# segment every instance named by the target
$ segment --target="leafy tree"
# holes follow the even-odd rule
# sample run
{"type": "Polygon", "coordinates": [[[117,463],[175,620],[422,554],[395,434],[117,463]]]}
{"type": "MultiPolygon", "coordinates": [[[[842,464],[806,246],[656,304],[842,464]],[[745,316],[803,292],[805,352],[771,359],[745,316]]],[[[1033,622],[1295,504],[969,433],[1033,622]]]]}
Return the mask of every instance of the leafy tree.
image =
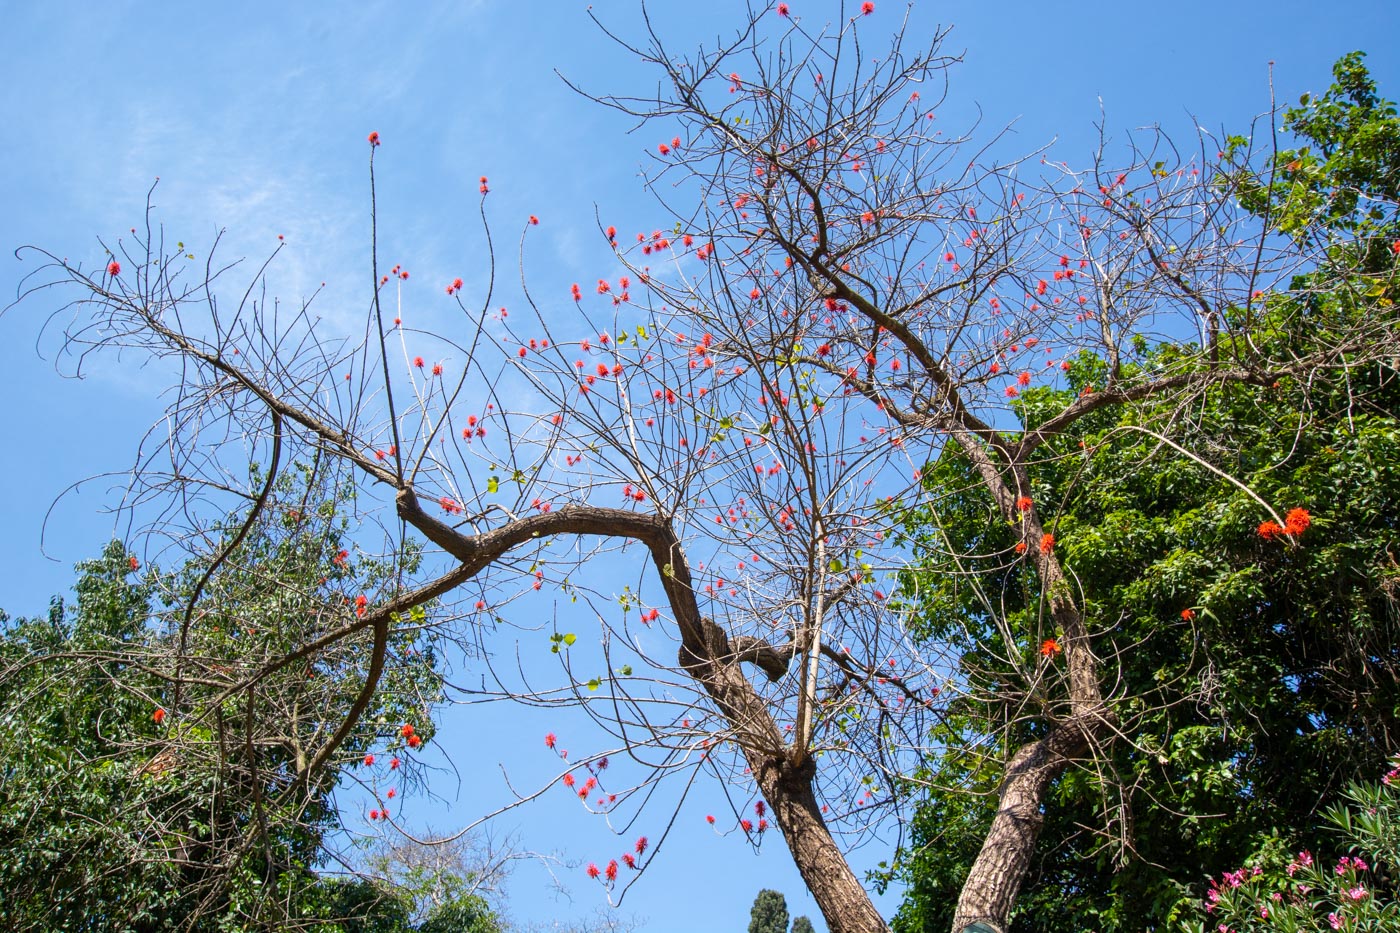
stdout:
{"type": "Polygon", "coordinates": [[[811,920],[804,915],[795,918],[792,923],[791,933],[815,933],[811,920]]]}
{"type": "Polygon", "coordinates": [[[789,916],[785,898],[782,893],[771,889],[761,889],[756,896],[751,909],[751,918],[748,928],[748,933],[787,933],[789,916]]]}
{"type": "Polygon", "coordinates": [[[367,711],[372,726],[345,736],[330,766],[308,776],[305,763],[327,749],[326,721],[355,702],[363,675],[364,639],[347,638],[328,651],[302,651],[294,664],[268,665],[267,661],[353,614],[336,594],[376,585],[388,568],[370,558],[351,560],[342,509],[348,502],[326,475],[298,468],[265,485],[262,513],[232,515],[202,532],[210,551],[190,555],[173,573],[139,568],[139,558],[114,541],[99,559],[80,565],[74,605],[55,600],[46,618],[3,620],[0,645],[0,834],[0,911],[19,928],[112,929],[219,929],[316,919],[381,930],[406,911],[400,894],[363,880],[322,878],[313,870],[329,855],[328,844],[347,828],[337,786],[361,781],[376,737],[412,720],[422,736],[432,736],[426,712],[440,690],[431,632],[405,629],[396,640],[399,657],[367,711]]]}
{"type": "MultiPolygon", "coordinates": [[[[1319,810],[1336,802],[1348,782],[1372,772],[1400,743],[1400,617],[1397,514],[1400,509],[1400,390],[1392,361],[1357,370],[1354,381],[1282,379],[1258,389],[1215,386],[1185,407],[1166,403],[1094,414],[1063,434],[1030,475],[1034,502],[1053,504],[1069,570],[1118,679],[1112,700],[1121,738],[1085,768],[1067,771],[1054,780],[1033,867],[1013,920],[1013,930],[1162,928],[1190,912],[1198,880],[1275,848],[1280,837],[1315,847],[1322,829],[1319,810]],[[1295,524],[1265,517],[1260,507],[1270,501],[1302,509],[1295,524]]],[[[992,815],[1000,772],[983,744],[989,736],[1034,735],[1039,724],[1025,710],[1047,701],[1048,681],[1060,660],[1059,633],[1040,609],[1043,582],[1030,566],[1002,559],[1018,538],[1015,525],[987,521],[995,506],[976,484],[973,464],[951,449],[925,474],[930,487],[947,493],[913,516],[907,529],[924,567],[905,576],[905,597],[916,601],[921,634],[962,647],[958,674],[970,688],[932,735],[939,753],[916,779],[931,788],[897,872],[911,883],[896,928],[940,931],[992,815]],[[948,573],[948,555],[981,555],[962,559],[961,573],[948,573]]],[[[1386,146],[1349,153],[1393,132],[1394,107],[1376,98],[1356,55],[1337,66],[1339,83],[1311,109],[1289,111],[1286,124],[1322,144],[1335,171],[1310,182],[1333,205],[1345,190],[1370,192],[1377,199],[1361,220],[1353,209],[1309,219],[1309,235],[1328,244],[1318,265],[1253,307],[1231,309],[1228,328],[1257,322],[1266,353],[1304,355],[1362,317],[1391,306],[1397,282],[1394,250],[1375,268],[1376,239],[1351,239],[1359,230],[1393,236],[1394,204],[1384,190],[1400,151],[1386,146]]],[[[1028,391],[1017,415],[1030,431],[1062,409],[1068,398],[1105,378],[1108,363],[1086,354],[1072,366],[1070,392],[1028,391]]],[[[1144,368],[1165,367],[1190,347],[1167,342],[1145,357],[1144,368]]],[[[1292,209],[1254,199],[1254,208],[1286,227],[1292,209]]],[[[1279,155],[1286,167],[1301,149],[1279,155]]]]}
{"type": "MultiPolygon", "coordinates": [[[[269,264],[220,300],[236,271],[215,263],[195,282],[184,253],[140,232],[114,242],[93,266],[53,250],[27,288],[30,302],[69,290],[67,348],[84,361],[100,350],[176,363],[169,443],[139,468],[140,501],[169,502],[170,534],[201,533],[204,510],[227,514],[230,496],[256,525],[292,520],[261,493],[285,457],[327,460],[380,516],[389,556],[373,588],[313,574],[262,595],[287,599],[249,635],[265,652],[215,652],[244,667],[228,675],[193,649],[227,640],[231,621],[199,613],[195,595],[170,630],[173,722],[246,724],[231,742],[203,741],[207,771],[232,768],[268,809],[308,816],[329,791],[328,771],[399,737],[367,715],[378,702],[403,703],[392,663],[424,628],[423,606],[454,597],[461,643],[521,625],[510,659],[536,646],[559,662],[551,685],[507,664],[490,671],[500,697],[542,705],[573,704],[616,741],[563,762],[555,785],[616,823],[633,820],[665,777],[706,773],[739,793],[724,831],[756,846],[778,830],[834,933],[881,930],[885,924],[841,848],[906,813],[929,733],[976,754],[959,763],[990,803],[952,912],[954,925],[1007,922],[1060,789],[1113,762],[1155,701],[1121,665],[1135,659],[1067,568],[1094,536],[1060,497],[1080,455],[1072,440],[1167,412],[1173,425],[1215,396],[1263,397],[1275,382],[1305,401],[1363,377],[1386,383],[1400,348],[1387,267],[1350,263],[1344,300],[1320,281],[1292,300],[1256,309],[1254,293],[1375,246],[1358,227],[1353,251],[1275,233],[1238,201],[1258,173],[1214,171],[1160,137],[1077,171],[1062,163],[1020,171],[970,152],[932,120],[948,62],[937,36],[917,45],[897,30],[878,55],[861,36],[885,22],[869,2],[861,13],[821,31],[782,11],[750,11],[729,42],[682,56],[651,31],[623,46],[659,71],[655,94],[598,98],[641,119],[658,134],[653,189],[688,198],[634,240],[602,230],[599,286],[522,290],[506,311],[490,288],[469,306],[458,278],[445,288],[461,332],[406,332],[384,308],[389,289],[418,287],[371,255],[364,327],[343,337],[261,307],[269,264]],[[908,554],[893,538],[911,508],[969,509],[933,589],[1015,595],[983,602],[964,631],[942,632],[920,597],[893,608],[884,589],[908,554]],[[350,686],[317,698],[326,726],[302,749],[294,675],[309,656],[332,656],[350,686]],[[536,630],[549,598],[591,609],[598,637],[536,630]],[[233,483],[223,464],[248,460],[250,447],[266,476],[233,483]],[[1201,336],[1154,354],[1163,333],[1201,336]],[[956,653],[967,648],[967,668],[950,683],[956,653]]],[[[641,837],[634,848],[587,870],[600,886],[617,891],[663,846],[641,837]]],[[[220,826],[226,870],[249,844],[273,854],[257,820],[220,826]]],[[[1273,510],[1261,497],[1221,517],[1217,534],[1257,544],[1246,529],[1273,510]]],[[[1277,515],[1282,553],[1300,536],[1277,515]]],[[[381,136],[368,136],[371,181],[381,136]]],[[[1273,473],[1243,470],[1271,491],[1273,473]]]]}

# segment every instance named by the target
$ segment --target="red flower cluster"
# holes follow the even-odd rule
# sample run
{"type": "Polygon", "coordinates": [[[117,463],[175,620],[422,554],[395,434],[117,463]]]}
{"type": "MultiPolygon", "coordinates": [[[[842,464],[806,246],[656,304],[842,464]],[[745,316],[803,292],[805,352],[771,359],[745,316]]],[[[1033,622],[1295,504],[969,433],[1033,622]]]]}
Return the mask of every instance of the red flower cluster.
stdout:
{"type": "Polygon", "coordinates": [[[1301,536],[1311,524],[1311,517],[1309,512],[1302,508],[1294,508],[1287,513],[1283,527],[1271,520],[1267,520],[1259,525],[1257,531],[1260,536],[1266,540],[1285,535],[1293,537],[1301,536]]]}
{"type": "Polygon", "coordinates": [[[1052,638],[1044,640],[1040,648],[1040,654],[1045,657],[1049,658],[1062,652],[1062,648],[1056,639],[1052,638]]]}
{"type": "Polygon", "coordinates": [[[372,147],[377,147],[381,144],[380,135],[376,130],[368,134],[367,140],[372,147]]]}
{"type": "Polygon", "coordinates": [[[121,268],[120,264],[116,260],[110,262],[107,268],[108,276],[115,277],[120,274],[121,268]]]}

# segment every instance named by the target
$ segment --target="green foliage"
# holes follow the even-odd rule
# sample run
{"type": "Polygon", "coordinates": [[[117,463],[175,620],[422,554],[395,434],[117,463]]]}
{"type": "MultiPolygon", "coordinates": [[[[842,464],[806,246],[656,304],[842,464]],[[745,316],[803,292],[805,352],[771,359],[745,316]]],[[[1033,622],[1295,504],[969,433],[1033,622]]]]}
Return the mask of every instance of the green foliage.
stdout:
{"type": "MultiPolygon", "coordinates": [[[[1266,172],[1255,174],[1243,161],[1249,140],[1233,138],[1228,155],[1236,166],[1235,174],[1243,183],[1243,204],[1262,216],[1269,216],[1272,226],[1299,239],[1326,242],[1328,238],[1343,235],[1354,239],[1394,237],[1400,215],[1400,123],[1394,103],[1381,98],[1359,52],[1351,52],[1333,65],[1334,84],[1322,95],[1303,94],[1298,106],[1285,111],[1283,129],[1294,137],[1298,145],[1278,151],[1266,172]]],[[[1378,249],[1376,259],[1384,263],[1384,254],[1378,249]]]]}
{"type": "Polygon", "coordinates": [[[785,898],[782,893],[769,889],[761,889],[756,896],[751,909],[751,919],[747,933],[787,933],[789,916],[785,898]]]}
{"type": "Polygon", "coordinates": [[[391,659],[375,696],[323,770],[306,769],[357,698],[365,678],[368,632],[352,633],[324,649],[273,665],[288,650],[356,617],[351,595],[387,587],[395,569],[393,563],[348,559],[343,493],[305,470],[283,476],[243,537],[244,514],[206,530],[211,552],[192,557],[172,572],[138,571],[136,559],[115,541],[99,559],[79,565],[74,605],[55,600],[46,618],[12,619],[0,613],[0,868],[0,911],[11,928],[84,930],[237,929],[275,925],[297,917],[320,919],[327,930],[398,929],[390,919],[408,915],[402,895],[362,880],[322,879],[314,870],[343,824],[333,796],[348,767],[372,748],[396,742],[398,724],[412,721],[426,741],[433,733],[426,711],[441,693],[435,649],[421,609],[393,633],[391,659]]]}
{"type": "Polygon", "coordinates": [[[1334,861],[1322,861],[1306,849],[1289,857],[1274,850],[1212,881],[1204,903],[1205,918],[1195,917],[1179,925],[1183,933],[1205,933],[1206,929],[1246,933],[1257,930],[1296,933],[1303,931],[1400,931],[1400,903],[1395,872],[1400,866],[1400,767],[1395,767],[1378,783],[1353,784],[1343,793],[1343,802],[1331,807],[1323,816],[1340,837],[1347,853],[1334,861]]]}
{"type": "Polygon", "coordinates": [[[804,915],[796,917],[792,922],[791,933],[815,933],[814,928],[810,919],[804,915]]]}

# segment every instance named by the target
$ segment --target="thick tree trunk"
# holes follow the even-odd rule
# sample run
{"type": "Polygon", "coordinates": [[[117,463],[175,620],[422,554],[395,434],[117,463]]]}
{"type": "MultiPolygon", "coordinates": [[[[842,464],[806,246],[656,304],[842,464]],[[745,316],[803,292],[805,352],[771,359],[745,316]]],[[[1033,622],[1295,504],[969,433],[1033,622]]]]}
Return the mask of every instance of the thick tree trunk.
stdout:
{"type": "Polygon", "coordinates": [[[1020,527],[1023,549],[1035,565],[1064,656],[1068,701],[1044,712],[1051,728],[1044,738],[1021,747],[1010,759],[999,793],[998,809],[962,889],[954,914],[953,933],[959,933],[974,922],[1005,932],[1016,897],[1032,860],[1044,818],[1043,810],[1049,784],[1075,760],[1091,751],[1094,739],[1112,728],[1113,718],[1102,698],[1099,661],[1093,652],[1082,611],[1072,597],[1072,588],[1056,553],[1053,537],[1047,536],[1034,502],[1024,509],[1031,488],[1025,464],[1004,447],[998,452],[1010,463],[1003,465],[966,430],[954,435],[974,463],[1005,519],[1020,527]]]}
{"type": "Polygon", "coordinates": [[[999,793],[999,806],[984,842],[960,893],[952,929],[957,933],[976,921],[1004,931],[1009,927],[1009,916],[1030,863],[1043,822],[1042,806],[1049,783],[1063,771],[1073,758],[1087,750],[1089,742],[1084,726],[1077,720],[1058,725],[1042,740],[1023,746],[1012,758],[999,793]]]}
{"type": "Polygon", "coordinates": [[[802,876],[822,912],[830,933],[883,933],[888,927],[832,837],[821,815],[812,786],[815,770],[814,762],[809,756],[802,766],[793,766],[786,756],[755,761],[756,756],[750,755],[751,768],[802,876]]]}

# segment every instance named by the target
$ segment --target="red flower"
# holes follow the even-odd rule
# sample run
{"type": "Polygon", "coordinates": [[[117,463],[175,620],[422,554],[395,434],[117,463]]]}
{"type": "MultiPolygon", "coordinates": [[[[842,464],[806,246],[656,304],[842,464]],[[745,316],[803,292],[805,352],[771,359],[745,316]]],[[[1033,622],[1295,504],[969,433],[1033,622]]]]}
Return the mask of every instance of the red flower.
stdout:
{"type": "Polygon", "coordinates": [[[1018,554],[1024,553],[1027,549],[1027,544],[1023,541],[1017,542],[1014,548],[1018,554]]]}
{"type": "Polygon", "coordinates": [[[381,144],[380,135],[376,130],[368,134],[367,140],[372,147],[376,147],[381,144]]]}
{"type": "Polygon", "coordinates": [[[861,11],[863,15],[871,15],[874,11],[874,4],[871,0],[867,0],[861,4],[861,11]]]}
{"type": "Polygon", "coordinates": [[[590,863],[586,870],[588,877],[595,879],[599,877],[600,871],[595,863],[590,863]]]}
{"type": "Polygon", "coordinates": [[[108,276],[115,277],[120,274],[121,268],[120,264],[115,260],[110,262],[107,268],[108,276]]]}
{"type": "Polygon", "coordinates": [[[414,366],[421,369],[425,366],[425,362],[423,356],[416,356],[413,361],[414,366]]]}
{"type": "Polygon", "coordinates": [[[548,749],[555,749],[557,739],[555,734],[551,732],[545,736],[545,743],[548,749]]]}
{"type": "Polygon", "coordinates": [[[376,808],[369,811],[369,819],[373,821],[379,819],[379,812],[376,808]]]}
{"type": "Polygon", "coordinates": [[[372,754],[366,754],[363,760],[364,765],[368,767],[373,765],[375,761],[375,756],[372,754]]]}
{"type": "Polygon", "coordinates": [[[1287,513],[1285,527],[1285,531],[1289,534],[1295,536],[1301,535],[1311,525],[1311,518],[1309,512],[1302,508],[1294,508],[1287,513]]]}
{"type": "Polygon", "coordinates": [[[575,777],[570,773],[566,773],[561,780],[564,786],[572,788],[575,783],[575,777]]]}
{"type": "Polygon", "coordinates": [[[131,571],[135,571],[139,569],[140,565],[139,560],[134,556],[129,557],[128,565],[131,571]]]}
{"type": "Polygon", "coordinates": [[[787,3],[778,3],[776,7],[776,11],[779,16],[785,17],[789,16],[789,8],[787,3]]]}
{"type": "Polygon", "coordinates": [[[1040,543],[1040,549],[1043,554],[1047,554],[1051,552],[1055,544],[1055,539],[1053,534],[1047,533],[1042,536],[1040,543]]]}
{"type": "Polygon", "coordinates": [[[406,738],[415,734],[415,728],[410,724],[404,724],[400,730],[401,735],[406,738]]]}
{"type": "Polygon", "coordinates": [[[396,795],[396,790],[392,788],[387,791],[387,799],[393,799],[396,795]]]}
{"type": "Polygon", "coordinates": [[[401,763],[400,759],[397,757],[391,758],[390,766],[391,770],[397,770],[401,763]]]}
{"type": "Polygon", "coordinates": [[[640,855],[644,853],[648,845],[648,840],[646,836],[642,836],[637,839],[634,847],[637,854],[640,855]]]}
{"type": "Polygon", "coordinates": [[[1285,533],[1284,528],[1277,523],[1271,520],[1266,520],[1259,525],[1256,532],[1263,538],[1267,540],[1285,533]]]}
{"type": "Polygon", "coordinates": [[[1192,621],[1196,618],[1196,614],[1192,609],[1188,608],[1182,610],[1180,615],[1183,620],[1188,622],[1192,621]]]}
{"type": "Polygon", "coordinates": [[[715,817],[712,815],[706,815],[706,822],[712,825],[715,823],[715,817]]]}
{"type": "Polygon", "coordinates": [[[618,864],[616,860],[611,860],[608,864],[605,870],[606,879],[610,882],[616,880],[618,869],[618,864]]]}
{"type": "Polygon", "coordinates": [[[1041,655],[1047,657],[1052,657],[1057,654],[1061,653],[1062,649],[1056,639],[1051,638],[1043,641],[1040,650],[1041,655]]]}
{"type": "Polygon", "coordinates": [[[408,736],[407,743],[410,748],[417,748],[421,746],[422,740],[416,735],[408,736]]]}
{"type": "Polygon", "coordinates": [[[1028,371],[1024,371],[1017,376],[1018,383],[1022,386],[1026,386],[1030,384],[1032,376],[1028,371]]]}
{"type": "Polygon", "coordinates": [[[441,376],[443,372],[442,364],[438,363],[433,366],[431,371],[433,376],[441,376]]]}
{"type": "Polygon", "coordinates": [[[622,861],[631,869],[636,870],[637,866],[636,861],[631,854],[622,854],[622,861]]]}
{"type": "Polygon", "coordinates": [[[745,832],[750,832],[753,827],[752,822],[746,819],[741,819],[740,824],[742,828],[745,832]]]}
{"type": "Polygon", "coordinates": [[[529,223],[532,225],[539,225],[539,220],[536,215],[529,215],[529,223]]]}
{"type": "Polygon", "coordinates": [[[1033,502],[1031,498],[1027,496],[1022,496],[1017,499],[1016,504],[1017,509],[1022,512],[1027,512],[1031,510],[1033,505],[1033,502]]]}
{"type": "Polygon", "coordinates": [[[153,711],[152,717],[155,724],[160,725],[163,721],[166,715],[166,711],[162,708],[158,708],[153,711]]]}

